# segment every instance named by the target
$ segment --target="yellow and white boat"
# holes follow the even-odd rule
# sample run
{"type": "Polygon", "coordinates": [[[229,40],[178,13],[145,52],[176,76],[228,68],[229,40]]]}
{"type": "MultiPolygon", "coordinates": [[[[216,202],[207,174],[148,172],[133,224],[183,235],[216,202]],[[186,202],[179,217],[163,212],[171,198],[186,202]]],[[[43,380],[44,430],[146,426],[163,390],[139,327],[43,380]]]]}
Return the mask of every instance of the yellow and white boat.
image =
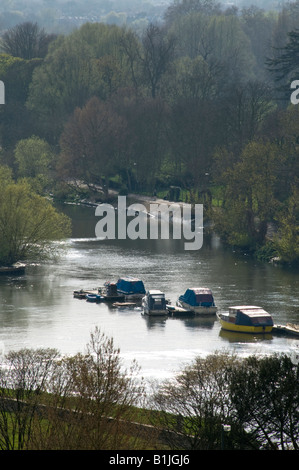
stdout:
{"type": "Polygon", "coordinates": [[[248,306],[237,306],[229,307],[229,311],[226,313],[218,313],[217,315],[221,324],[221,327],[225,330],[236,332],[253,333],[271,333],[273,326],[273,320],[271,315],[262,308],[257,306],[248,306]]]}

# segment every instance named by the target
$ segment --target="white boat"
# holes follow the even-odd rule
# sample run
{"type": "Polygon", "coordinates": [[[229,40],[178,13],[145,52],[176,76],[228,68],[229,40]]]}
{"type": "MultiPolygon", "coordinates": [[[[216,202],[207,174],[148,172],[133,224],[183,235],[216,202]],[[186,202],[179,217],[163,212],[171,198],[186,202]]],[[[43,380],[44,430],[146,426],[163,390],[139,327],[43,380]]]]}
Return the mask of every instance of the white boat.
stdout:
{"type": "Polygon", "coordinates": [[[165,294],[159,290],[148,290],[145,295],[142,299],[142,305],[144,314],[155,316],[168,315],[168,311],[166,307],[167,303],[166,304],[165,294]]]}
{"type": "Polygon", "coordinates": [[[193,312],[198,315],[212,315],[216,314],[217,310],[214,300],[212,292],[209,288],[197,288],[193,287],[186,290],[185,294],[181,295],[176,303],[177,306],[193,312]]]}

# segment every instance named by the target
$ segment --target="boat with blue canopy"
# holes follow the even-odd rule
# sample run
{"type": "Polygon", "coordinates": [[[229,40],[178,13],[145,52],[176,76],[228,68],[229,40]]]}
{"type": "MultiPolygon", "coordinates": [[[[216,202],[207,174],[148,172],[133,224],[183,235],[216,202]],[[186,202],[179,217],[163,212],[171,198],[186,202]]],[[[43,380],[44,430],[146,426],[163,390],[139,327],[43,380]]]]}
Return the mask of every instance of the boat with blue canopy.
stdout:
{"type": "Polygon", "coordinates": [[[129,277],[119,278],[116,284],[117,288],[117,291],[120,295],[124,295],[126,300],[133,299],[139,299],[141,300],[144,296],[146,292],[143,281],[137,278],[131,277],[129,277]]]}
{"type": "Polygon", "coordinates": [[[207,288],[199,287],[195,287],[191,288],[188,288],[183,295],[181,295],[176,303],[177,306],[193,312],[199,315],[213,315],[217,313],[217,308],[215,305],[214,298],[211,289],[207,288]]]}

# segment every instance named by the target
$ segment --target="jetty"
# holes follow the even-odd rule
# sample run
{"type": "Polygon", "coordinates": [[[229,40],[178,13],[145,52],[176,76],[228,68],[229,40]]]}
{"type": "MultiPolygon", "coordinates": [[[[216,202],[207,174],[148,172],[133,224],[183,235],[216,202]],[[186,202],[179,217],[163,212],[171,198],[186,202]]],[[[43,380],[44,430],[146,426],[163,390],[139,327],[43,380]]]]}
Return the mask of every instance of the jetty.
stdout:
{"type": "Polygon", "coordinates": [[[73,291],[73,294],[74,298],[81,299],[86,299],[86,296],[90,294],[90,295],[94,295],[98,294],[98,289],[94,288],[95,289],[82,289],[73,291]]]}
{"type": "Polygon", "coordinates": [[[194,315],[194,312],[190,310],[186,309],[182,307],[177,306],[173,306],[168,304],[167,306],[166,304],[166,309],[168,310],[168,314],[171,316],[187,316],[194,315]]]}
{"type": "Polygon", "coordinates": [[[133,302],[114,302],[112,305],[112,307],[119,308],[133,308],[137,306],[137,303],[133,302]]]}
{"type": "Polygon", "coordinates": [[[285,324],[287,325],[280,325],[278,324],[273,326],[273,327],[272,331],[276,333],[288,336],[297,337],[299,338],[299,325],[290,323],[285,324]]]}

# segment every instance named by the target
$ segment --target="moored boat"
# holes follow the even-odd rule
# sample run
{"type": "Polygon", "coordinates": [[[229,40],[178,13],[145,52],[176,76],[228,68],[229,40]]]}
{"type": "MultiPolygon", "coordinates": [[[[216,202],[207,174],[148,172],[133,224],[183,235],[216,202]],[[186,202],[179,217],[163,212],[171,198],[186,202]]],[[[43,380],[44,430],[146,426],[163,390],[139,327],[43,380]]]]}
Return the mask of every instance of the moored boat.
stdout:
{"type": "Polygon", "coordinates": [[[168,315],[167,304],[165,297],[165,294],[159,290],[148,290],[145,295],[142,299],[142,305],[144,314],[155,316],[168,315]]]}
{"type": "Polygon", "coordinates": [[[122,295],[124,296],[126,300],[142,300],[146,292],[144,286],[143,281],[139,279],[127,277],[118,279],[116,285],[118,294],[122,295]]]}
{"type": "Polygon", "coordinates": [[[222,329],[235,332],[254,333],[270,333],[273,328],[273,320],[271,315],[262,308],[257,306],[237,306],[229,307],[229,311],[224,313],[217,313],[222,329]]]}
{"type": "Polygon", "coordinates": [[[104,287],[99,289],[99,292],[103,297],[105,301],[118,301],[120,302],[124,300],[124,295],[118,292],[117,288],[117,284],[114,282],[106,281],[104,285],[104,287]]]}
{"type": "Polygon", "coordinates": [[[214,298],[211,289],[207,288],[201,288],[188,288],[185,293],[181,295],[176,303],[177,306],[193,312],[199,315],[215,315],[217,311],[217,307],[215,305],[214,298]]]}
{"type": "Polygon", "coordinates": [[[89,302],[99,302],[103,301],[103,297],[100,294],[88,293],[86,295],[86,300],[89,302]]]}
{"type": "Polygon", "coordinates": [[[80,290],[75,290],[73,293],[74,298],[81,299],[86,299],[86,292],[82,289],[80,290]]]}

